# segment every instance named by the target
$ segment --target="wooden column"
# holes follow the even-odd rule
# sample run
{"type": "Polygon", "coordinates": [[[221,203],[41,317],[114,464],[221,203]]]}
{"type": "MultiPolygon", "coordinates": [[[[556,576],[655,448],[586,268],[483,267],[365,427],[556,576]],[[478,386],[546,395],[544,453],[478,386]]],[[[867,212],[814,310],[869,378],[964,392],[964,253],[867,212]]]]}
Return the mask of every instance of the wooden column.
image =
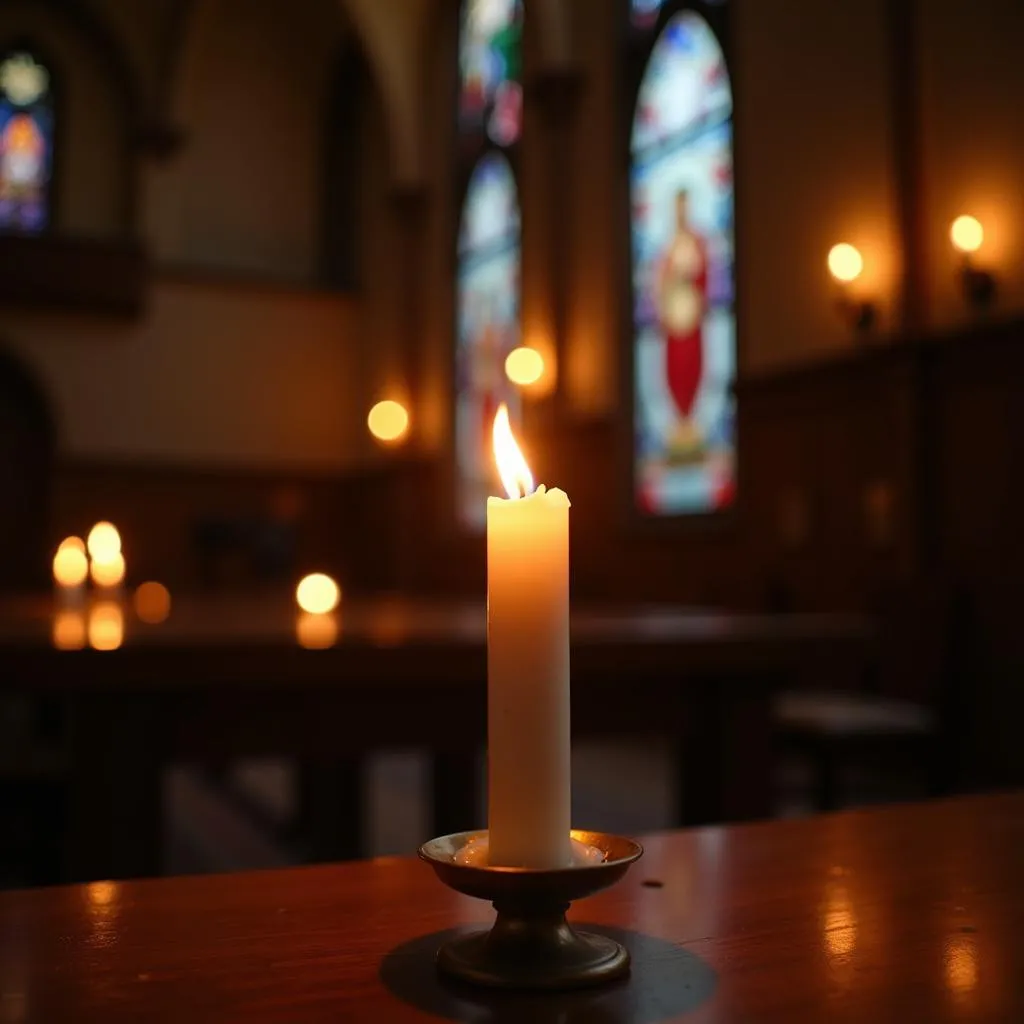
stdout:
{"type": "Polygon", "coordinates": [[[544,214],[547,222],[543,227],[546,247],[547,284],[545,298],[547,307],[545,319],[552,332],[551,343],[557,363],[557,382],[550,406],[557,416],[564,410],[564,375],[569,313],[569,292],[572,281],[572,215],[573,117],[577,108],[581,82],[580,75],[575,69],[561,68],[547,71],[537,76],[529,88],[529,99],[542,114],[543,148],[546,154],[544,214]]]}
{"type": "Polygon", "coordinates": [[[898,327],[904,335],[916,333],[925,328],[928,308],[928,212],[921,123],[920,90],[920,66],[916,23],[917,13],[916,0],[889,0],[887,12],[891,85],[891,125],[893,140],[895,196],[903,263],[901,285],[898,300],[898,327]]]}
{"type": "Polygon", "coordinates": [[[418,493],[423,484],[422,460],[419,456],[421,440],[422,391],[425,331],[426,197],[421,186],[402,186],[392,193],[392,209],[398,228],[399,259],[394,269],[397,286],[392,290],[398,306],[396,320],[401,376],[411,419],[409,435],[396,457],[388,475],[390,486],[385,488],[391,534],[389,579],[391,586],[399,590],[409,589],[419,577],[423,529],[422,518],[429,501],[428,495],[418,493]]]}

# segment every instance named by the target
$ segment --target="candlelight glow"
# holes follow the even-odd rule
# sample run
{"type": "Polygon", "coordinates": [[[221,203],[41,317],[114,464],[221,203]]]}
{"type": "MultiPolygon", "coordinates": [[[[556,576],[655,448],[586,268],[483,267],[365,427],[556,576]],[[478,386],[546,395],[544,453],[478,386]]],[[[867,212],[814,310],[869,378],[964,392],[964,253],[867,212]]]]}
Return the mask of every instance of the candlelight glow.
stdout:
{"type": "Polygon", "coordinates": [[[849,283],[859,277],[863,269],[863,258],[858,249],[847,243],[841,243],[832,247],[828,255],[828,268],[833,277],[840,282],[849,283]]]}
{"type": "Polygon", "coordinates": [[[151,624],[157,624],[163,622],[169,616],[171,605],[171,597],[167,588],[158,582],[150,581],[143,583],[136,589],[134,597],[134,605],[137,616],[141,621],[151,624]]]}
{"type": "Polygon", "coordinates": [[[94,560],[90,567],[90,573],[93,583],[99,587],[114,587],[120,585],[123,581],[125,573],[125,562],[122,554],[119,552],[107,560],[94,560]]]}
{"type": "Polygon", "coordinates": [[[544,359],[536,349],[528,346],[520,346],[511,351],[505,361],[505,371],[508,378],[514,384],[525,387],[535,384],[542,377],[545,367],[544,359]]]}
{"type": "Polygon", "coordinates": [[[85,617],[81,611],[68,609],[60,611],[54,617],[52,623],[52,642],[54,647],[59,650],[77,650],[85,647],[86,637],[85,617]]]}
{"type": "Polygon", "coordinates": [[[321,573],[313,573],[303,578],[298,585],[296,591],[296,599],[299,606],[303,611],[312,614],[322,614],[329,613],[337,607],[340,597],[340,590],[336,582],[328,575],[321,573]]]}
{"type": "Polygon", "coordinates": [[[87,547],[89,555],[94,561],[103,562],[113,561],[121,552],[121,539],[118,531],[114,525],[108,522],[102,521],[95,524],[89,532],[87,540],[87,547]]]}
{"type": "Polygon", "coordinates": [[[950,238],[954,247],[962,253],[975,253],[981,246],[984,239],[984,231],[982,225],[975,217],[967,215],[961,215],[952,222],[950,230],[950,238]]]}
{"type": "Polygon", "coordinates": [[[298,642],[303,648],[312,650],[329,648],[336,642],[338,635],[338,625],[334,616],[330,614],[319,614],[304,612],[298,616],[296,623],[296,637],[298,642]]]}
{"type": "Polygon", "coordinates": [[[79,536],[70,536],[62,540],[58,550],[71,549],[77,550],[84,554],[86,553],[86,544],[79,536]]]}
{"type": "Polygon", "coordinates": [[[100,651],[115,650],[122,645],[124,633],[124,617],[120,605],[112,601],[104,601],[96,604],[90,609],[88,625],[88,640],[91,647],[100,651]]]}
{"type": "Polygon", "coordinates": [[[512,433],[507,405],[502,402],[495,417],[493,429],[493,438],[494,452],[500,478],[509,498],[525,497],[533,492],[534,488],[533,478],[527,463],[512,433]]]}
{"type": "Polygon", "coordinates": [[[60,546],[53,559],[53,578],[58,585],[66,587],[77,587],[84,583],[88,575],[88,560],[84,552],[84,545],[80,548],[70,542],[75,541],[82,545],[80,538],[68,538],[60,546]]]}
{"type": "Polygon", "coordinates": [[[826,950],[833,958],[848,958],[855,952],[857,940],[858,922],[848,890],[841,884],[832,882],[829,886],[822,916],[822,925],[826,950]]]}
{"type": "Polygon", "coordinates": [[[87,885],[86,889],[89,902],[93,907],[107,907],[117,898],[119,885],[115,882],[109,881],[97,881],[87,885]]]}
{"type": "Polygon", "coordinates": [[[379,440],[386,443],[391,443],[401,440],[408,431],[409,421],[409,414],[401,403],[391,400],[384,400],[374,405],[370,411],[367,420],[368,427],[372,435],[379,440]]]}
{"type": "Polygon", "coordinates": [[[970,994],[976,987],[978,982],[978,951],[974,935],[961,933],[951,937],[947,942],[944,957],[945,974],[947,987],[954,995],[963,996],[970,994]]]}

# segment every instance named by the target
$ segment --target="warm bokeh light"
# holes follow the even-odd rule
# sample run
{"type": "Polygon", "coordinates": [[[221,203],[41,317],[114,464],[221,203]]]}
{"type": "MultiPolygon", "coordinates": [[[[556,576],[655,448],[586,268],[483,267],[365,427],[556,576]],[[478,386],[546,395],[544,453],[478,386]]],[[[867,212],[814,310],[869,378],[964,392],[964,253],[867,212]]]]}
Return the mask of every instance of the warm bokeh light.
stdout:
{"type": "Polygon", "coordinates": [[[321,573],[314,573],[304,577],[299,583],[296,589],[296,599],[299,606],[303,611],[312,614],[324,614],[332,611],[337,607],[340,597],[340,590],[336,582],[328,575],[321,573]]]}
{"type": "Polygon", "coordinates": [[[527,387],[538,382],[543,375],[545,368],[544,360],[540,352],[530,346],[521,346],[516,348],[507,356],[505,364],[505,371],[508,378],[511,382],[519,386],[527,387]]]}
{"type": "Polygon", "coordinates": [[[121,892],[120,883],[104,880],[89,883],[84,888],[86,906],[92,930],[91,941],[100,944],[98,948],[107,948],[117,941],[116,926],[121,904],[121,892]]]}
{"type": "Polygon", "coordinates": [[[68,548],[77,550],[85,554],[87,549],[84,541],[79,536],[70,536],[62,540],[59,546],[58,550],[62,550],[68,548]]]}
{"type": "Polygon", "coordinates": [[[87,547],[89,555],[94,561],[105,562],[113,561],[121,552],[121,539],[118,531],[114,525],[104,520],[95,524],[90,531],[87,540],[87,547]]]}
{"type": "Polygon", "coordinates": [[[92,606],[89,613],[88,626],[88,642],[91,647],[100,651],[115,650],[121,646],[124,636],[124,617],[122,608],[118,603],[111,601],[102,601],[92,606]]]}
{"type": "Polygon", "coordinates": [[[86,891],[89,902],[93,907],[107,907],[117,899],[119,886],[115,881],[98,881],[87,884],[86,891]]]}
{"type": "Polygon", "coordinates": [[[839,243],[831,248],[828,255],[828,268],[833,277],[840,282],[848,283],[854,281],[862,273],[864,264],[862,256],[858,249],[847,243],[839,243]]]}
{"type": "Polygon", "coordinates": [[[525,497],[534,491],[534,483],[530,469],[512,433],[507,405],[502,402],[495,417],[493,429],[493,440],[494,452],[500,478],[509,498],[525,497]]]}
{"type": "Polygon", "coordinates": [[[338,634],[338,625],[335,617],[330,614],[319,614],[304,612],[298,616],[296,623],[296,636],[299,644],[306,649],[323,649],[331,647],[336,642],[338,634]]]}
{"type": "Polygon", "coordinates": [[[86,642],[86,625],[84,613],[78,610],[65,609],[57,612],[52,621],[52,642],[54,647],[59,650],[78,650],[84,647],[86,642]]]}
{"type": "Polygon", "coordinates": [[[984,231],[982,225],[975,217],[968,215],[961,215],[952,222],[950,230],[950,238],[954,247],[962,253],[975,253],[982,245],[984,238],[984,231]]]}
{"type": "Polygon", "coordinates": [[[123,582],[125,573],[125,564],[123,556],[118,552],[115,556],[105,561],[95,560],[90,565],[90,575],[93,582],[97,587],[107,588],[119,586],[123,582]]]}
{"type": "Polygon", "coordinates": [[[386,443],[393,443],[399,441],[406,435],[409,425],[409,415],[405,407],[399,402],[392,400],[383,400],[374,405],[368,414],[367,423],[371,434],[377,439],[386,443]]]}
{"type": "Polygon", "coordinates": [[[88,560],[84,551],[84,546],[80,548],[75,546],[71,541],[81,542],[79,538],[69,538],[61,544],[53,559],[53,579],[59,585],[65,587],[77,587],[82,585],[88,576],[89,568],[88,560]]]}
{"type": "Polygon", "coordinates": [[[830,956],[838,958],[850,957],[856,948],[858,924],[849,892],[845,886],[839,882],[832,882],[828,888],[822,918],[825,946],[830,956]]]}
{"type": "Polygon", "coordinates": [[[142,621],[151,624],[157,624],[166,620],[170,614],[171,604],[171,596],[169,591],[163,584],[153,581],[148,581],[141,584],[136,590],[134,596],[134,606],[137,617],[142,621]]]}
{"type": "Polygon", "coordinates": [[[947,988],[955,995],[964,996],[974,991],[978,982],[978,952],[974,934],[960,932],[948,938],[944,953],[944,965],[947,988]]]}

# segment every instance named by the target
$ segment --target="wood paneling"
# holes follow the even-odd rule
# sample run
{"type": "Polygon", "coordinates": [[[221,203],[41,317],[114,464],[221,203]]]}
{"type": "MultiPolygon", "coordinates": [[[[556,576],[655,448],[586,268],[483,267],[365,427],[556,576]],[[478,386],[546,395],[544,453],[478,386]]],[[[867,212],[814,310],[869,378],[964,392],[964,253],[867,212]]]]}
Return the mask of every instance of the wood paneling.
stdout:
{"type": "Polygon", "coordinates": [[[141,313],[149,276],[148,262],[141,246],[129,241],[107,241],[75,239],[46,235],[40,236],[0,235],[0,303],[39,308],[52,312],[82,311],[128,316],[141,313]]]}

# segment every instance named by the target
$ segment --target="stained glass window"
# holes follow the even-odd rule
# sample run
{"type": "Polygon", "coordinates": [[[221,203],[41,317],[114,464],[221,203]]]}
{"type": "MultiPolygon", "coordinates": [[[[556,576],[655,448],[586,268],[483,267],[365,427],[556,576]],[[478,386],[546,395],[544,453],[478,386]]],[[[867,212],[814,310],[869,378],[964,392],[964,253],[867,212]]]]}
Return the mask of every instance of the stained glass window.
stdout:
{"type": "Polygon", "coordinates": [[[696,12],[684,10],[671,17],[651,51],[638,91],[631,138],[631,199],[634,349],[634,497],[641,511],[654,515],[711,512],[731,505],[735,494],[735,445],[732,388],[736,359],[734,300],[732,102],[728,71],[720,43],[708,23],[696,12]]]}
{"type": "Polygon", "coordinates": [[[521,50],[523,22],[523,0],[464,0],[460,12],[458,124],[466,188],[459,227],[455,322],[455,451],[458,517],[470,529],[482,528],[486,519],[486,498],[503,492],[496,473],[492,447],[493,420],[500,403],[507,402],[514,428],[520,412],[519,396],[505,374],[505,357],[519,344],[520,246],[520,218],[517,184],[508,156],[520,140],[522,128],[521,50]]]}
{"type": "Polygon", "coordinates": [[[49,71],[30,52],[19,50],[0,56],[0,231],[38,232],[46,228],[50,220],[50,187],[53,152],[54,111],[49,71]]]}
{"type": "Polygon", "coordinates": [[[663,0],[631,0],[631,18],[634,26],[638,28],[652,28],[656,22],[663,0]]]}
{"type": "Polygon", "coordinates": [[[460,518],[470,527],[480,527],[485,523],[487,495],[504,493],[497,479],[492,449],[492,424],[499,404],[508,403],[514,424],[520,410],[517,392],[504,373],[506,355],[519,343],[520,216],[515,179],[506,157],[494,150],[483,157],[471,175],[464,202],[458,244],[455,437],[459,484],[458,503],[460,518]]]}
{"type": "Polygon", "coordinates": [[[522,0],[465,0],[462,8],[459,43],[460,81],[459,109],[460,131],[467,132],[483,131],[492,142],[505,148],[518,140],[522,122],[521,45],[523,15],[522,0]]]}

